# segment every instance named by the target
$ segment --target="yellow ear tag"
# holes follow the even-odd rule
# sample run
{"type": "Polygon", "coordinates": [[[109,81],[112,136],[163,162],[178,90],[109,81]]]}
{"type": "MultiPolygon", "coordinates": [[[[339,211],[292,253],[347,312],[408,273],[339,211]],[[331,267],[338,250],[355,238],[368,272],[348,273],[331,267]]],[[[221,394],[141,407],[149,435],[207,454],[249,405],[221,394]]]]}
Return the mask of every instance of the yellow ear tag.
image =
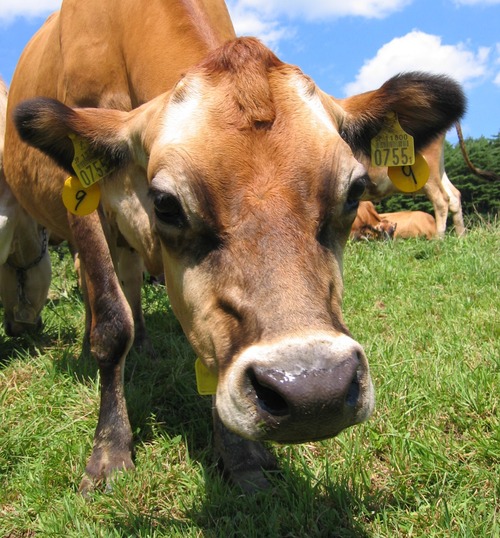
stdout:
{"type": "Polygon", "coordinates": [[[202,362],[198,357],[195,362],[195,368],[197,387],[198,393],[201,395],[212,395],[216,394],[217,388],[217,384],[218,380],[217,375],[208,370],[206,366],[202,362]]]}
{"type": "Polygon", "coordinates": [[[371,141],[371,163],[373,167],[406,166],[413,165],[415,161],[414,140],[412,136],[405,132],[399,123],[397,114],[392,112],[387,115],[383,126],[381,130],[371,141]]]}
{"type": "Polygon", "coordinates": [[[421,154],[417,152],[414,165],[406,166],[388,167],[388,175],[391,181],[398,190],[402,192],[409,193],[415,192],[421,189],[426,183],[429,178],[430,173],[430,169],[425,157],[421,154]]]}
{"type": "Polygon", "coordinates": [[[96,210],[99,204],[100,198],[100,188],[98,184],[94,184],[87,188],[83,188],[79,180],[75,176],[69,176],[66,180],[63,187],[62,196],[63,202],[68,211],[79,216],[84,216],[89,214],[96,210]]]}
{"type": "Polygon", "coordinates": [[[73,143],[74,149],[74,158],[72,162],[72,166],[83,187],[87,188],[111,173],[116,168],[111,166],[106,160],[93,154],[87,141],[82,138],[72,134],[69,136],[73,143]]]}

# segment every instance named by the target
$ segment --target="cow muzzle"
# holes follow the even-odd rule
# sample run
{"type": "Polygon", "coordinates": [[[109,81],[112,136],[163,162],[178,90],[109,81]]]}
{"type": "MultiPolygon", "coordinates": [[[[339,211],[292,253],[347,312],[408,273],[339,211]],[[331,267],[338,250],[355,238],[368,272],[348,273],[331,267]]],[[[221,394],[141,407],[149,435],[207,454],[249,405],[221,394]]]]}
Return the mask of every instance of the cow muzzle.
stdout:
{"type": "Polygon", "coordinates": [[[216,399],[218,412],[226,427],[244,437],[255,440],[271,440],[284,443],[294,443],[318,440],[335,436],[345,428],[364,421],[371,415],[374,405],[374,392],[365,355],[361,346],[347,335],[334,336],[318,333],[300,337],[284,338],[267,345],[253,345],[234,358],[234,362],[220,378],[216,399]]]}

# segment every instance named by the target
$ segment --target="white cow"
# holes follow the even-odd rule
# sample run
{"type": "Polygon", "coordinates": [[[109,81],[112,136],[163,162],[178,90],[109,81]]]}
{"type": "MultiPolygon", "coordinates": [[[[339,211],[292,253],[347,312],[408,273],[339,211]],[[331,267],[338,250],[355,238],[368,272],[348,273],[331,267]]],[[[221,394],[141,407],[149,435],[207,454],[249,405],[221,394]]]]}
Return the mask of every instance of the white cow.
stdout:
{"type": "Polygon", "coordinates": [[[6,333],[11,336],[18,336],[27,330],[41,326],[40,313],[46,300],[51,277],[51,267],[47,248],[48,238],[46,230],[35,223],[18,203],[6,181],[3,166],[4,140],[8,91],[4,81],[0,79],[0,296],[4,309],[4,325],[6,333]]]}

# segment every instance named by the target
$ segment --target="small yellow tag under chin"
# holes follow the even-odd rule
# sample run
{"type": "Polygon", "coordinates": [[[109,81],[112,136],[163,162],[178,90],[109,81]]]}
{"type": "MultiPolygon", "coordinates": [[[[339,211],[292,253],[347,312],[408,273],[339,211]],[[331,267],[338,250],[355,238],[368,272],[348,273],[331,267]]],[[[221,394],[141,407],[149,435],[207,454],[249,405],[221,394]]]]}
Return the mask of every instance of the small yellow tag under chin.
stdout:
{"type": "Polygon", "coordinates": [[[83,188],[79,179],[70,175],[66,180],[63,187],[62,196],[63,202],[68,211],[75,215],[82,216],[88,215],[97,209],[100,199],[100,188],[98,184],[94,184],[87,188],[83,188]]]}
{"type": "Polygon", "coordinates": [[[413,165],[415,161],[414,140],[412,136],[404,131],[399,122],[397,114],[393,112],[386,115],[384,124],[381,130],[371,141],[371,164],[375,167],[404,166],[413,165]]]}
{"type": "Polygon", "coordinates": [[[197,387],[198,393],[201,395],[212,395],[216,394],[217,388],[217,384],[218,380],[217,375],[208,370],[207,368],[198,357],[195,362],[195,368],[197,387]]]}
{"type": "Polygon", "coordinates": [[[388,175],[391,181],[398,190],[402,192],[409,193],[415,192],[421,189],[426,183],[430,175],[430,169],[425,157],[421,154],[417,152],[414,165],[405,166],[389,167],[388,170],[388,175]]]}

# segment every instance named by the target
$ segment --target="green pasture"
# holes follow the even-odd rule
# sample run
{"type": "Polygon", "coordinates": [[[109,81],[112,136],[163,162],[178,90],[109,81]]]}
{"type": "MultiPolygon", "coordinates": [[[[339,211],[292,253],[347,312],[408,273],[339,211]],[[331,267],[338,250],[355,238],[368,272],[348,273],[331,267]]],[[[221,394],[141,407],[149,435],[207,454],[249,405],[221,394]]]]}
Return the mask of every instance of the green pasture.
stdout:
{"type": "Polygon", "coordinates": [[[400,243],[349,243],[345,258],[344,312],[348,326],[367,351],[377,392],[377,408],[371,420],[324,442],[274,448],[282,466],[282,474],[271,478],[272,488],[249,497],[222,481],[211,453],[210,399],[196,395],[193,355],[170,308],[163,288],[146,284],[143,290],[146,321],[158,358],[132,352],[126,365],[126,392],[136,443],[136,471],[116,478],[112,491],[98,491],[85,500],[76,492],[91,448],[98,407],[98,378],[95,364],[80,355],[84,311],[69,255],[64,247],[52,251],[54,279],[44,315],[45,329],[39,337],[12,340],[0,332],[0,537],[198,537],[223,538],[450,537],[491,538],[500,536],[500,225],[482,222],[462,240],[450,235],[443,241],[410,240],[400,243]]]}

